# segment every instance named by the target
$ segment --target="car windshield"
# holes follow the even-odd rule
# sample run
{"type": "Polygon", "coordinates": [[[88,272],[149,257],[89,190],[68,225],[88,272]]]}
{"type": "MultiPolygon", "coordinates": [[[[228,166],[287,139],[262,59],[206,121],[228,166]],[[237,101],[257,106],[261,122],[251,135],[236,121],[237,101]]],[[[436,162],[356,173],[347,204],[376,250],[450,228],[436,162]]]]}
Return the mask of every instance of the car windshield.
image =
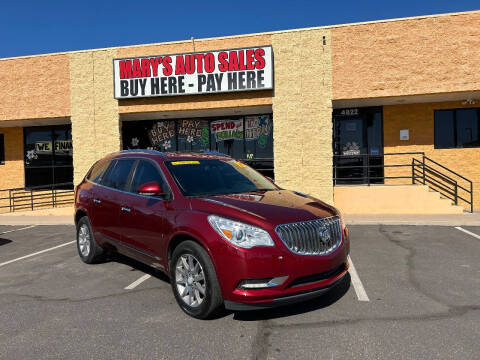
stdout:
{"type": "Polygon", "coordinates": [[[235,194],[249,192],[274,190],[279,189],[267,179],[253,169],[242,163],[235,160],[228,160],[209,159],[205,160],[169,161],[165,163],[184,196],[203,196],[229,194],[235,194]]]}

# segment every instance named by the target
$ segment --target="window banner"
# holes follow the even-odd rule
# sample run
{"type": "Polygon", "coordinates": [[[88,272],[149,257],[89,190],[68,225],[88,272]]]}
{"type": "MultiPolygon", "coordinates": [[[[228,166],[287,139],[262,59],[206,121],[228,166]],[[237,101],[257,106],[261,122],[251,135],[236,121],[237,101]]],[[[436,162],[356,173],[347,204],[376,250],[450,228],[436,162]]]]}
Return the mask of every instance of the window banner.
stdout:
{"type": "Polygon", "coordinates": [[[234,139],[235,140],[243,140],[243,120],[220,120],[211,122],[211,133],[214,134],[215,138],[217,142],[221,141],[234,139]]]}
{"type": "Polygon", "coordinates": [[[270,115],[262,115],[258,116],[249,116],[245,117],[245,140],[257,140],[260,147],[265,147],[267,139],[271,132],[272,126],[270,115]]]}
{"type": "Polygon", "coordinates": [[[154,123],[148,134],[150,141],[151,145],[156,148],[164,148],[161,150],[171,150],[172,146],[172,139],[175,138],[175,121],[160,121],[155,123],[154,123]]]}
{"type": "Polygon", "coordinates": [[[271,46],[236,49],[169,55],[164,55],[117,59],[113,59],[114,77],[114,98],[119,99],[182,95],[204,94],[273,89],[273,59],[271,46]]]}

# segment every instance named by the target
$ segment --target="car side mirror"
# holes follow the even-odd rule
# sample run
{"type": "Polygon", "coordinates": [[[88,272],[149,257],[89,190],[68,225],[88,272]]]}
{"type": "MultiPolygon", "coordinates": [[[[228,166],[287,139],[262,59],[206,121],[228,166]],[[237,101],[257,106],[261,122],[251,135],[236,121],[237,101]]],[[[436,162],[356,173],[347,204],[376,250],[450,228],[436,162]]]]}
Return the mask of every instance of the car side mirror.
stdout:
{"type": "Polygon", "coordinates": [[[157,196],[164,197],[167,195],[163,190],[161,186],[158,182],[150,182],[140,185],[136,191],[138,194],[150,196],[157,196]]]}

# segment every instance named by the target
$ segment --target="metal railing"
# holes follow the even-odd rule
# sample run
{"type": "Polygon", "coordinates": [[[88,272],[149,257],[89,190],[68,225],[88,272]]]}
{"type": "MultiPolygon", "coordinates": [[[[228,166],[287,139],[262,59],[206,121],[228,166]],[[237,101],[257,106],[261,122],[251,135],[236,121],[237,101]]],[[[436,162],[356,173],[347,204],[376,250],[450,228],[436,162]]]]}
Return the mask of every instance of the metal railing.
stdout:
{"type": "Polygon", "coordinates": [[[444,197],[449,199],[457,206],[461,201],[468,206],[470,212],[473,212],[473,182],[465,177],[428,157],[422,152],[408,152],[404,153],[387,153],[380,155],[363,154],[359,155],[334,155],[333,168],[333,179],[334,185],[361,184],[369,185],[376,184],[394,183],[398,180],[414,184],[422,184],[439,193],[444,197]],[[392,158],[399,160],[390,160],[392,158]]]}
{"type": "Polygon", "coordinates": [[[69,182],[70,183],[63,183],[23,188],[0,189],[0,211],[11,212],[23,210],[33,210],[41,208],[47,208],[73,204],[74,197],[73,196],[74,192],[73,183],[69,182]]]}
{"type": "Polygon", "coordinates": [[[253,159],[241,159],[239,160],[243,162],[256,170],[260,173],[265,176],[271,177],[273,180],[274,176],[274,167],[273,158],[255,158],[253,159]]]}

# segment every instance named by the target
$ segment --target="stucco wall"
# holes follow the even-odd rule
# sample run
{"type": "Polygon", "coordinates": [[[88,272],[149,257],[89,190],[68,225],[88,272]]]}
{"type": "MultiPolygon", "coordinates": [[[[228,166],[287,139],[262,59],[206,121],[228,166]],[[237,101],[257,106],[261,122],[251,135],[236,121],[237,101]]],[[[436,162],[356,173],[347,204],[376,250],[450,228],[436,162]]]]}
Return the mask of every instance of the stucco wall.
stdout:
{"type": "Polygon", "coordinates": [[[333,203],[332,170],[332,127],[330,30],[310,30],[275,34],[272,39],[275,61],[275,92],[273,100],[274,132],[274,154],[275,180],[282,186],[289,189],[295,189],[315,196],[329,203],[333,203]]]}
{"type": "MultiPolygon", "coordinates": [[[[384,132],[384,153],[409,152],[425,152],[425,155],[474,182],[474,205],[476,209],[480,208],[480,148],[434,149],[434,109],[446,109],[478,107],[478,104],[470,105],[464,105],[460,102],[442,102],[437,103],[385,106],[383,110],[384,132]],[[409,141],[399,140],[399,133],[401,129],[409,129],[409,141]]],[[[385,164],[411,164],[412,156],[386,157],[385,164]]],[[[411,168],[402,169],[386,169],[387,176],[407,175],[411,174],[411,168]]],[[[386,183],[408,183],[408,180],[390,180],[386,183]]],[[[459,192],[464,197],[468,194],[459,192]]],[[[464,186],[465,182],[458,182],[464,186]]]]}
{"type": "Polygon", "coordinates": [[[70,112],[69,69],[69,55],[49,55],[12,59],[0,59],[0,121],[10,120],[61,117],[68,117],[70,112]]]}
{"type": "Polygon", "coordinates": [[[480,12],[468,13],[373,23],[360,25],[349,25],[332,28],[333,99],[351,99],[408,95],[480,90],[480,50],[480,12]]]}

